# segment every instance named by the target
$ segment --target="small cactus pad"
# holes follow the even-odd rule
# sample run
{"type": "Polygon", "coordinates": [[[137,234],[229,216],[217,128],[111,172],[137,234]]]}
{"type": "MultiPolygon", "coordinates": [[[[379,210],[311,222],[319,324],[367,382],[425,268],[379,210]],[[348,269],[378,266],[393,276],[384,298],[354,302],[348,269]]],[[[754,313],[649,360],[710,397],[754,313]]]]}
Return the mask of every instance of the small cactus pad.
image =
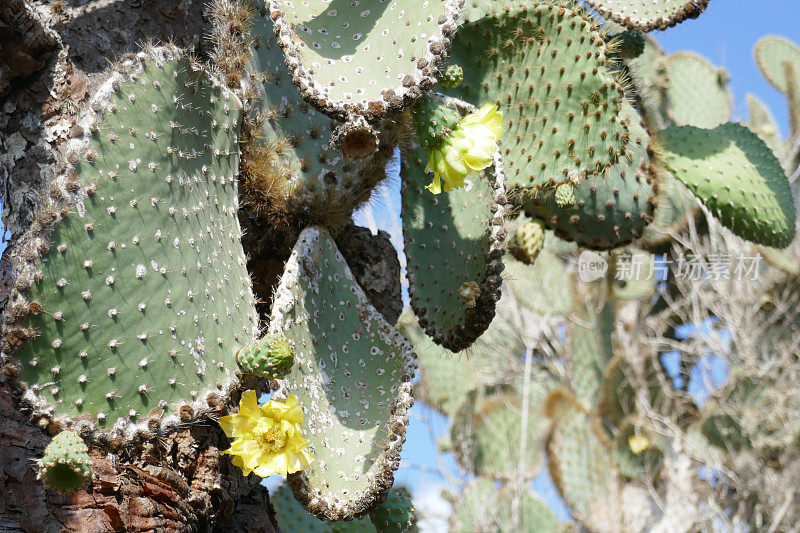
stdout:
{"type": "Polygon", "coordinates": [[[619,247],[643,235],[645,228],[654,217],[656,185],[651,170],[654,164],[649,151],[650,137],[636,109],[629,103],[625,101],[622,114],[629,119],[631,140],[629,144],[631,159],[621,161],[611,168],[606,177],[586,179],[574,188],[574,206],[566,208],[558,205],[557,190],[556,197],[535,195],[528,199],[524,205],[527,214],[540,219],[560,237],[593,249],[607,249],[619,247]]]}
{"type": "Polygon", "coordinates": [[[793,86],[800,89],[800,48],[794,43],[784,38],[776,36],[766,36],[757,43],[755,49],[755,55],[756,61],[764,77],[777,89],[785,94],[789,94],[793,86]]]}
{"type": "Polygon", "coordinates": [[[425,96],[411,107],[411,115],[418,136],[423,145],[429,148],[439,145],[461,119],[461,115],[458,110],[437,99],[425,96]]]}
{"type": "Polygon", "coordinates": [[[435,195],[425,188],[433,176],[424,171],[427,160],[427,150],[417,145],[402,154],[402,219],[411,303],[420,324],[434,341],[453,351],[459,351],[469,346],[490,325],[500,290],[503,253],[505,198],[502,174],[502,164],[496,155],[494,168],[466,176],[466,187],[435,195]]]}
{"type": "Polygon", "coordinates": [[[299,398],[304,411],[303,427],[309,450],[316,459],[307,470],[288,476],[295,495],[309,511],[321,518],[343,520],[362,515],[391,487],[408,420],[406,411],[412,406],[411,383],[416,366],[415,357],[408,342],[375,310],[357,283],[333,240],[323,227],[311,227],[304,230],[293,250],[273,301],[270,334],[282,333],[295,344],[295,362],[291,372],[282,380],[278,394],[294,394],[299,398]]]}
{"type": "Polygon", "coordinates": [[[663,30],[673,26],[687,19],[696,18],[706,9],[709,0],[587,0],[588,5],[599,12],[604,17],[610,19],[629,28],[644,31],[650,31],[656,29],[663,30]]]}
{"type": "Polygon", "coordinates": [[[93,477],[92,462],[89,456],[87,446],[78,434],[70,430],[60,432],[55,436],[45,450],[44,456],[38,461],[39,467],[38,479],[42,480],[49,488],[65,492],[72,492],[84,489],[91,483],[93,477]]]}
{"type": "Polygon", "coordinates": [[[503,115],[504,127],[501,137],[502,154],[506,163],[507,186],[527,189],[553,186],[570,181],[577,183],[588,175],[599,174],[611,167],[625,152],[628,134],[618,112],[625,92],[609,69],[611,51],[598,24],[587,12],[573,4],[545,1],[529,2],[514,0],[505,9],[498,5],[492,15],[467,23],[460,28],[451,48],[451,58],[464,68],[464,81],[461,87],[444,91],[479,106],[487,102],[496,103],[503,115]]]}
{"type": "Polygon", "coordinates": [[[687,125],[710,129],[730,121],[734,102],[733,94],[727,86],[729,75],[724,69],[716,67],[703,57],[691,52],[679,52],[668,57],[658,65],[657,74],[663,96],[663,106],[666,117],[670,119],[674,125],[680,126],[687,125]]]}
{"type": "Polygon", "coordinates": [[[415,508],[409,495],[396,490],[389,490],[386,501],[378,505],[369,512],[369,516],[378,533],[402,533],[411,527],[414,519],[415,508]]]}
{"type": "Polygon", "coordinates": [[[749,119],[746,125],[755,133],[760,136],[779,158],[782,152],[780,130],[771,112],[765,103],[754,95],[748,93],[747,98],[749,114],[749,119]]]}
{"type": "Polygon", "coordinates": [[[444,86],[450,88],[456,88],[460,86],[463,80],[463,69],[458,65],[451,65],[446,68],[439,81],[444,86]]]}
{"type": "Polygon", "coordinates": [[[509,250],[516,259],[526,264],[533,264],[536,258],[543,249],[545,237],[545,230],[543,225],[540,221],[534,220],[528,220],[518,226],[515,232],[513,241],[509,246],[509,250]]]}
{"type": "Polygon", "coordinates": [[[328,115],[344,120],[351,114],[363,115],[370,121],[399,111],[418,98],[437,82],[437,65],[445,55],[453,35],[462,0],[433,0],[406,5],[399,1],[341,2],[332,3],[328,0],[309,0],[302,2],[286,0],[267,0],[267,6],[294,82],[299,88],[304,99],[328,115]]]}
{"type": "Polygon", "coordinates": [[[596,419],[591,417],[570,394],[561,389],[550,394],[545,405],[545,411],[554,423],[547,446],[549,471],[554,482],[576,519],[589,528],[595,523],[618,522],[621,515],[621,503],[619,499],[620,483],[608,440],[596,419]]]}
{"type": "Polygon", "coordinates": [[[238,363],[244,372],[251,374],[264,379],[275,379],[284,377],[291,369],[294,359],[294,348],[291,342],[280,334],[276,335],[268,334],[259,340],[239,350],[236,357],[238,363]]]}
{"type": "MultiPolygon", "coordinates": [[[[94,100],[91,107],[104,115],[85,156],[63,186],[70,201],[52,199],[14,253],[37,255],[39,273],[27,294],[31,311],[26,324],[37,332],[35,339],[20,346],[15,354],[20,363],[19,378],[28,385],[24,397],[34,405],[34,415],[61,418],[87,438],[99,428],[121,438],[138,438],[150,430],[148,417],[161,417],[162,431],[177,427],[178,415],[166,416],[180,408],[187,412],[208,409],[207,399],[223,397],[237,383],[235,353],[254,338],[257,317],[240,237],[237,196],[239,107],[235,97],[211,83],[203,72],[193,72],[188,60],[171,58],[178,52],[159,48],[152,55],[129,60],[94,100]]],[[[20,328],[11,324],[13,310],[24,304],[13,297],[4,317],[6,350],[14,347],[20,328]]]]}
{"type": "MultiPolygon", "coordinates": [[[[273,31],[273,24],[266,15],[254,21],[253,33],[257,35],[259,44],[252,52],[251,70],[260,74],[254,78],[262,80],[256,86],[260,96],[251,141],[244,145],[243,162],[244,176],[240,187],[244,203],[256,214],[265,213],[270,223],[281,220],[300,227],[320,223],[335,232],[348,223],[355,207],[368,200],[375,185],[386,177],[385,164],[393,154],[395,142],[390,138],[394,130],[391,124],[385,124],[379,136],[378,152],[370,157],[359,159],[346,158],[337,148],[330,146],[331,136],[342,134],[347,125],[337,128],[335,123],[304,101],[294,85],[273,31]]],[[[374,131],[364,131],[363,148],[370,150],[374,149],[374,131]]]]}
{"type": "Polygon", "coordinates": [[[788,246],[795,234],[795,207],[789,182],[780,164],[772,152],[758,136],[742,125],[729,123],[708,131],[690,126],[671,128],[660,133],[667,168],[696,195],[722,224],[739,236],[754,243],[781,248],[788,246]]]}

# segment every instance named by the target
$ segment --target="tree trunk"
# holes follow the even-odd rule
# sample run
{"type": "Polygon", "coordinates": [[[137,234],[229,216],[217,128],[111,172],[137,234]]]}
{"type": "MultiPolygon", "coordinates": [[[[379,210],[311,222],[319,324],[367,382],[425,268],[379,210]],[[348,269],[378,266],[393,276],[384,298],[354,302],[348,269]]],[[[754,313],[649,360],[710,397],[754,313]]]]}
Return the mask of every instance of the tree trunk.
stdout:
{"type": "MultiPolygon", "coordinates": [[[[203,58],[210,44],[205,38],[208,29],[202,19],[203,3],[197,0],[49,0],[0,0],[0,192],[2,196],[4,225],[13,236],[20,236],[31,224],[32,216],[52,177],[59,174],[69,138],[82,134],[74,118],[95,88],[103,82],[109,63],[124,54],[139,51],[145,42],[171,41],[203,58]]],[[[0,532],[115,531],[273,531],[277,529],[266,491],[255,476],[245,478],[218,449],[227,446],[227,439],[216,424],[188,427],[148,448],[127,451],[115,456],[91,449],[95,475],[92,486],[71,496],[47,490],[36,479],[35,459],[42,456],[49,437],[57,428],[36,428],[19,409],[0,372],[0,532]]],[[[5,305],[11,271],[5,260],[0,262],[0,310],[5,305]]]]}

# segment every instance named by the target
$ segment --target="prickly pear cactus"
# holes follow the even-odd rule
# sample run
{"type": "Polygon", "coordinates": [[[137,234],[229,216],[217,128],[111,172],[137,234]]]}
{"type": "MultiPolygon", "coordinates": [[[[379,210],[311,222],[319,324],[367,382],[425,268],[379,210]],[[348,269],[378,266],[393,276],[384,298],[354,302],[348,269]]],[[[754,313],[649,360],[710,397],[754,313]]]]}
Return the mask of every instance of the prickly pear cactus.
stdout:
{"type": "Polygon", "coordinates": [[[266,335],[254,343],[242,348],[236,355],[237,362],[244,372],[257,376],[263,379],[275,379],[284,377],[290,370],[294,361],[294,345],[282,335],[266,335]]]}
{"type": "Polygon", "coordinates": [[[456,28],[456,21],[463,0],[431,0],[410,6],[397,1],[336,3],[320,0],[312,0],[299,3],[286,0],[267,0],[267,6],[294,82],[303,98],[324,113],[345,121],[354,114],[364,116],[370,121],[398,112],[418,98],[436,83],[438,64],[445,55],[456,28]]]}
{"type": "Polygon", "coordinates": [[[598,249],[616,248],[642,236],[647,225],[653,220],[658,186],[658,174],[656,170],[659,163],[652,151],[650,136],[640,116],[632,104],[624,101],[622,114],[629,124],[631,140],[629,146],[631,157],[614,165],[605,178],[586,180],[575,186],[573,206],[562,207],[558,205],[558,190],[555,196],[534,195],[524,203],[526,213],[541,220],[559,236],[589,248],[598,249]]]}
{"type": "Polygon", "coordinates": [[[419,319],[420,324],[434,341],[453,351],[459,351],[469,346],[489,325],[494,315],[495,302],[498,298],[501,280],[504,231],[505,193],[501,158],[496,155],[493,169],[469,175],[466,187],[435,195],[425,188],[432,176],[424,171],[428,155],[420,145],[413,145],[403,152],[401,175],[403,180],[402,201],[403,232],[407,262],[411,305],[419,319]]]}
{"type": "Polygon", "coordinates": [[[70,430],[62,432],[55,436],[45,450],[44,456],[38,461],[39,469],[38,479],[42,480],[49,488],[64,492],[72,492],[83,489],[91,483],[93,477],[92,462],[88,454],[88,448],[78,434],[70,430]]]}
{"type": "Polygon", "coordinates": [[[499,106],[504,118],[504,128],[501,136],[502,154],[505,160],[508,188],[535,189],[571,182],[577,183],[586,177],[604,173],[626,153],[628,132],[620,113],[624,90],[610,69],[610,56],[612,49],[596,21],[578,5],[546,1],[530,3],[517,0],[492,7],[492,13],[484,18],[472,20],[460,28],[451,48],[451,59],[464,68],[464,80],[460,88],[446,90],[447,94],[461,98],[474,105],[491,102],[499,106]]]}
{"type": "Polygon", "coordinates": [[[218,404],[237,383],[235,352],[254,338],[257,315],[240,239],[236,178],[238,158],[239,101],[176,51],[166,47],[125,62],[92,101],[93,126],[79,162],[58,182],[32,228],[12,252],[23,259],[11,301],[4,314],[4,352],[13,352],[23,398],[37,417],[55,418],[90,439],[111,436],[128,439],[149,435],[160,426],[162,432],[178,427],[176,411],[186,405],[183,416],[208,409],[212,397],[218,404]]]}
{"type": "Polygon", "coordinates": [[[741,237],[754,243],[783,248],[794,238],[796,217],[794,201],[788,180],[780,164],[772,152],[759,137],[745,127],[737,124],[725,124],[714,129],[706,130],[688,126],[671,128],[660,133],[660,139],[665,152],[665,163],[669,170],[695,194],[721,223],[741,237]]]}
{"type": "Polygon", "coordinates": [[[644,31],[650,31],[656,29],[664,30],[690,18],[697,18],[706,8],[709,0],[660,0],[656,1],[648,0],[587,0],[588,5],[599,12],[603,16],[633,29],[644,31]]]}
{"type": "Polygon", "coordinates": [[[396,490],[391,490],[387,496],[387,500],[374,508],[370,511],[369,516],[378,533],[402,533],[410,528],[414,519],[415,508],[411,499],[408,495],[396,490]]]}
{"type": "Polygon", "coordinates": [[[311,227],[302,232],[289,260],[273,301],[270,334],[284,334],[295,346],[295,362],[290,373],[282,380],[279,395],[296,394],[304,408],[303,429],[315,461],[308,469],[289,477],[295,495],[309,511],[321,518],[342,520],[364,515],[393,484],[393,471],[399,466],[399,455],[408,421],[406,414],[412,404],[411,383],[416,366],[415,357],[408,342],[374,309],[355,280],[331,237],[323,227],[311,227]]]}

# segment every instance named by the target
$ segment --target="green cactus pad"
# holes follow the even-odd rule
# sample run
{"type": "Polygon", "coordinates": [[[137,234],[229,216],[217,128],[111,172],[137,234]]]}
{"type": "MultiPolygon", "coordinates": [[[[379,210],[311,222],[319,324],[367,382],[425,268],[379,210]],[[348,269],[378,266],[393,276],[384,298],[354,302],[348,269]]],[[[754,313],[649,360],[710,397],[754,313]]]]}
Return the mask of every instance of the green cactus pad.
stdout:
{"type": "Polygon", "coordinates": [[[463,69],[458,65],[449,65],[440,78],[439,83],[444,86],[450,88],[456,88],[460,86],[463,80],[463,69]]]}
{"type": "Polygon", "coordinates": [[[447,52],[462,2],[457,0],[435,0],[411,5],[383,2],[351,2],[268,0],[267,5],[294,81],[305,100],[328,115],[345,120],[352,114],[364,115],[370,121],[397,112],[418,98],[437,82],[438,64],[447,52]]]}
{"type": "Polygon", "coordinates": [[[457,496],[453,511],[450,517],[450,531],[454,533],[473,533],[477,531],[495,531],[499,532],[526,531],[541,533],[558,533],[570,531],[569,526],[560,522],[545,503],[536,498],[532,493],[525,491],[520,494],[519,515],[516,519],[512,515],[513,501],[516,495],[513,490],[497,489],[493,481],[483,478],[476,478],[457,496]]]}
{"type": "Polygon", "coordinates": [[[548,469],[557,488],[577,520],[588,527],[598,523],[605,523],[610,520],[619,524],[621,515],[620,484],[616,466],[611,451],[610,445],[597,420],[591,417],[567,391],[559,390],[551,393],[546,402],[545,411],[553,423],[548,443],[548,469]]]}
{"type": "Polygon", "coordinates": [[[656,201],[657,206],[655,212],[653,221],[645,229],[643,238],[640,242],[642,246],[649,249],[670,246],[672,241],[671,233],[676,233],[684,230],[690,220],[696,217],[700,209],[696,197],[689,192],[685,186],[669,174],[665,174],[659,177],[659,188],[656,201]]]}
{"type": "Polygon", "coordinates": [[[461,119],[460,113],[454,108],[437,99],[425,96],[411,107],[411,116],[420,141],[427,147],[435,147],[443,141],[461,119]]]}
{"type": "Polygon", "coordinates": [[[413,403],[410,393],[416,362],[410,345],[372,306],[358,285],[333,240],[324,228],[312,227],[304,230],[293,250],[273,300],[270,333],[282,333],[295,344],[295,361],[292,372],[280,382],[279,395],[295,394],[299,399],[304,411],[303,427],[309,450],[316,460],[307,470],[289,476],[294,493],[307,509],[319,517],[332,520],[343,520],[362,515],[391,487],[408,420],[407,411],[413,403]]]}
{"type": "Polygon", "coordinates": [[[663,96],[663,107],[666,117],[670,119],[674,125],[681,126],[688,125],[709,129],[730,121],[734,102],[733,95],[727,85],[729,76],[725,70],[716,67],[703,57],[691,52],[677,52],[659,63],[657,75],[663,96]]]}
{"type": "Polygon", "coordinates": [[[356,160],[343,157],[340,151],[329,146],[329,140],[335,127],[329,117],[314,109],[303,99],[295,87],[274,33],[272,21],[266,16],[256,19],[252,32],[259,36],[259,46],[252,51],[253,58],[250,67],[263,81],[255,84],[260,96],[252,140],[245,147],[243,155],[244,178],[241,187],[243,200],[254,213],[267,213],[270,224],[283,220],[300,227],[322,223],[334,232],[349,222],[354,208],[368,200],[376,184],[386,178],[385,163],[392,157],[397,140],[393,138],[396,127],[391,120],[382,125],[378,152],[371,157],[356,160]]]}
{"type": "Polygon", "coordinates": [[[546,239],[545,249],[541,252],[533,265],[528,266],[518,261],[506,260],[506,269],[504,276],[506,285],[513,295],[516,301],[540,316],[564,316],[572,309],[573,301],[572,289],[570,285],[572,281],[565,264],[554,251],[548,249],[546,239]]]}
{"type": "Polygon", "coordinates": [[[542,222],[528,220],[518,226],[515,232],[513,241],[509,246],[509,250],[516,259],[526,264],[533,264],[536,259],[543,248],[545,239],[545,231],[542,222]]]}
{"type": "Polygon", "coordinates": [[[415,509],[412,500],[409,495],[396,490],[390,490],[386,501],[378,505],[369,512],[369,517],[378,533],[402,533],[411,527],[414,519],[415,509]]]}
{"type": "Polygon", "coordinates": [[[257,341],[239,350],[236,356],[237,362],[244,372],[251,374],[263,379],[275,379],[284,377],[291,369],[294,359],[294,348],[291,342],[281,335],[266,335],[257,341]]]}
{"type": "Polygon", "coordinates": [[[748,93],[747,98],[749,113],[749,120],[746,125],[755,133],[760,136],[779,158],[782,151],[780,130],[772,114],[766,104],[754,95],[748,93]]]}
{"type": "MultiPolygon", "coordinates": [[[[636,377],[630,365],[626,360],[623,354],[618,354],[610,360],[604,372],[602,386],[596,411],[598,415],[606,417],[615,425],[622,425],[625,419],[631,414],[636,412],[636,390],[633,382],[636,377]]],[[[646,375],[641,377],[647,385],[649,405],[656,406],[665,399],[662,389],[662,385],[659,380],[658,371],[653,367],[652,361],[648,360],[644,363],[646,375]]]]}
{"type": "Polygon", "coordinates": [[[709,131],[689,126],[671,128],[660,133],[667,168],[696,195],[722,224],[739,236],[754,243],[783,248],[792,241],[795,231],[795,207],[788,179],[773,153],[758,136],[742,125],[729,123],[709,131]]]}
{"type": "Polygon", "coordinates": [[[592,8],[598,11],[601,15],[629,28],[644,31],[650,31],[656,29],[663,30],[673,26],[687,19],[696,18],[706,9],[709,0],[587,0],[587,4],[592,8]]]}
{"type": "MultiPolygon", "coordinates": [[[[239,110],[236,98],[214,84],[201,72],[193,72],[188,60],[178,58],[175,49],[158,49],[152,57],[141,55],[126,62],[94,100],[91,107],[104,115],[82,160],[38,215],[38,221],[13,252],[27,257],[40,268],[27,295],[32,313],[25,322],[38,333],[35,339],[18,347],[19,379],[28,385],[23,398],[33,405],[34,415],[55,417],[87,438],[99,435],[136,439],[152,434],[160,419],[161,431],[176,430],[179,418],[171,413],[184,406],[183,414],[207,410],[212,396],[219,402],[237,382],[235,356],[239,348],[253,340],[256,327],[256,313],[237,220],[237,183],[239,110]]],[[[14,297],[4,316],[6,350],[13,348],[21,330],[8,311],[24,305],[14,297]]],[[[24,268],[17,278],[23,283],[26,276],[24,268]]]]}
{"type": "Polygon", "coordinates": [[[331,533],[332,530],[328,523],[317,518],[304,509],[300,503],[295,499],[291,489],[288,485],[281,485],[277,489],[269,491],[270,502],[275,513],[275,518],[281,530],[288,532],[327,533],[331,533]]]}
{"type": "Polygon", "coordinates": [[[653,479],[657,473],[663,461],[663,453],[662,448],[664,444],[661,437],[646,431],[638,430],[632,425],[628,424],[616,435],[613,453],[615,460],[621,474],[628,478],[635,479],[653,479]],[[646,449],[634,451],[631,447],[631,438],[635,435],[645,437],[648,443],[646,449]]]}
{"type": "Polygon", "coordinates": [[[615,37],[617,41],[618,51],[621,57],[629,60],[638,57],[644,52],[646,44],[645,38],[642,32],[638,30],[627,30],[616,35],[615,37]]]}
{"type": "Polygon", "coordinates": [[[37,478],[43,481],[49,488],[65,492],[72,492],[84,489],[91,483],[93,476],[92,462],[89,456],[87,446],[78,434],[70,430],[61,432],[53,438],[45,450],[44,456],[38,461],[39,471],[37,478]]]}
{"type": "Polygon", "coordinates": [[[727,450],[740,451],[742,448],[751,446],[750,439],[742,427],[731,415],[723,413],[708,414],[702,421],[701,426],[703,435],[707,438],[709,443],[719,448],[727,450]]]}
{"type": "Polygon", "coordinates": [[[573,207],[559,207],[557,197],[534,195],[524,203],[526,213],[542,220],[561,237],[592,249],[608,249],[622,246],[641,236],[654,215],[657,186],[654,179],[652,169],[656,162],[652,161],[649,151],[650,138],[636,109],[629,103],[625,101],[622,114],[630,123],[631,140],[629,144],[631,159],[615,164],[605,178],[583,180],[574,190],[575,202],[573,207]]]}
{"type": "Polygon", "coordinates": [[[428,153],[420,146],[414,146],[402,154],[402,219],[411,303],[421,325],[434,341],[453,351],[465,349],[486,330],[492,320],[501,282],[503,243],[505,232],[502,225],[505,208],[502,164],[496,155],[494,168],[467,176],[465,187],[435,195],[424,187],[430,183],[432,175],[424,172],[428,153]]]}
{"type": "Polygon", "coordinates": [[[486,102],[496,103],[503,115],[504,128],[501,137],[502,152],[506,165],[507,184],[509,188],[534,189],[553,186],[570,181],[577,183],[585,177],[605,172],[624,155],[628,134],[619,114],[624,91],[610,70],[610,49],[597,22],[575,4],[540,1],[530,6],[521,0],[517,0],[501,5],[493,4],[494,14],[468,23],[460,28],[451,48],[451,58],[465,69],[462,87],[445,91],[478,106],[486,102]]]}
{"type": "Polygon", "coordinates": [[[650,253],[635,249],[629,249],[616,258],[616,270],[614,276],[614,297],[618,300],[637,300],[649,298],[657,291],[657,275],[661,273],[655,264],[655,259],[650,253]]]}
{"type": "Polygon", "coordinates": [[[376,529],[367,517],[346,521],[328,521],[328,524],[332,533],[375,533],[376,529]]]}
{"type": "MultiPolygon", "coordinates": [[[[766,36],[757,43],[755,49],[755,55],[756,61],[763,75],[773,87],[787,95],[791,92],[800,88],[800,48],[794,43],[782,37],[776,36],[766,36]]],[[[800,99],[800,94],[795,96],[800,99]]]]}
{"type": "Polygon", "coordinates": [[[567,327],[567,341],[568,349],[567,364],[572,390],[576,391],[577,398],[589,409],[597,404],[601,391],[604,371],[614,354],[612,338],[615,317],[613,300],[606,303],[600,310],[596,312],[596,303],[588,294],[576,307],[575,313],[567,327]]]}
{"type": "Polygon", "coordinates": [[[660,76],[659,72],[666,55],[655,40],[650,35],[645,35],[645,42],[643,52],[637,57],[623,61],[628,70],[630,81],[641,105],[648,122],[654,130],[664,129],[667,125],[664,107],[663,81],[660,76]]]}

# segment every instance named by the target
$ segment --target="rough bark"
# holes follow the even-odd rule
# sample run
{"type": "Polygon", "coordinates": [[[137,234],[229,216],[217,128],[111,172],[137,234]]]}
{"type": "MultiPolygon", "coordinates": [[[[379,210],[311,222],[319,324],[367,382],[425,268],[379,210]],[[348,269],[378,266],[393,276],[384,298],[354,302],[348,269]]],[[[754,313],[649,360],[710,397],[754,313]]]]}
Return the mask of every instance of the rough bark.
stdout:
{"type": "MultiPolygon", "coordinates": [[[[141,50],[148,41],[170,41],[203,57],[209,44],[204,40],[203,3],[197,0],[54,0],[50,1],[0,0],[0,190],[3,206],[2,221],[13,237],[21,235],[30,225],[34,212],[50,181],[61,172],[68,138],[82,134],[75,120],[79,109],[105,77],[109,63],[125,54],[141,50]]],[[[255,476],[246,479],[220,451],[229,442],[215,422],[188,427],[145,448],[114,454],[92,448],[95,478],[89,489],[69,496],[50,491],[37,481],[34,460],[41,456],[54,428],[36,428],[19,409],[0,373],[0,532],[111,531],[236,531],[271,532],[277,529],[268,500],[268,495],[255,476]]],[[[6,303],[10,269],[5,260],[0,261],[0,310],[6,303]]]]}

